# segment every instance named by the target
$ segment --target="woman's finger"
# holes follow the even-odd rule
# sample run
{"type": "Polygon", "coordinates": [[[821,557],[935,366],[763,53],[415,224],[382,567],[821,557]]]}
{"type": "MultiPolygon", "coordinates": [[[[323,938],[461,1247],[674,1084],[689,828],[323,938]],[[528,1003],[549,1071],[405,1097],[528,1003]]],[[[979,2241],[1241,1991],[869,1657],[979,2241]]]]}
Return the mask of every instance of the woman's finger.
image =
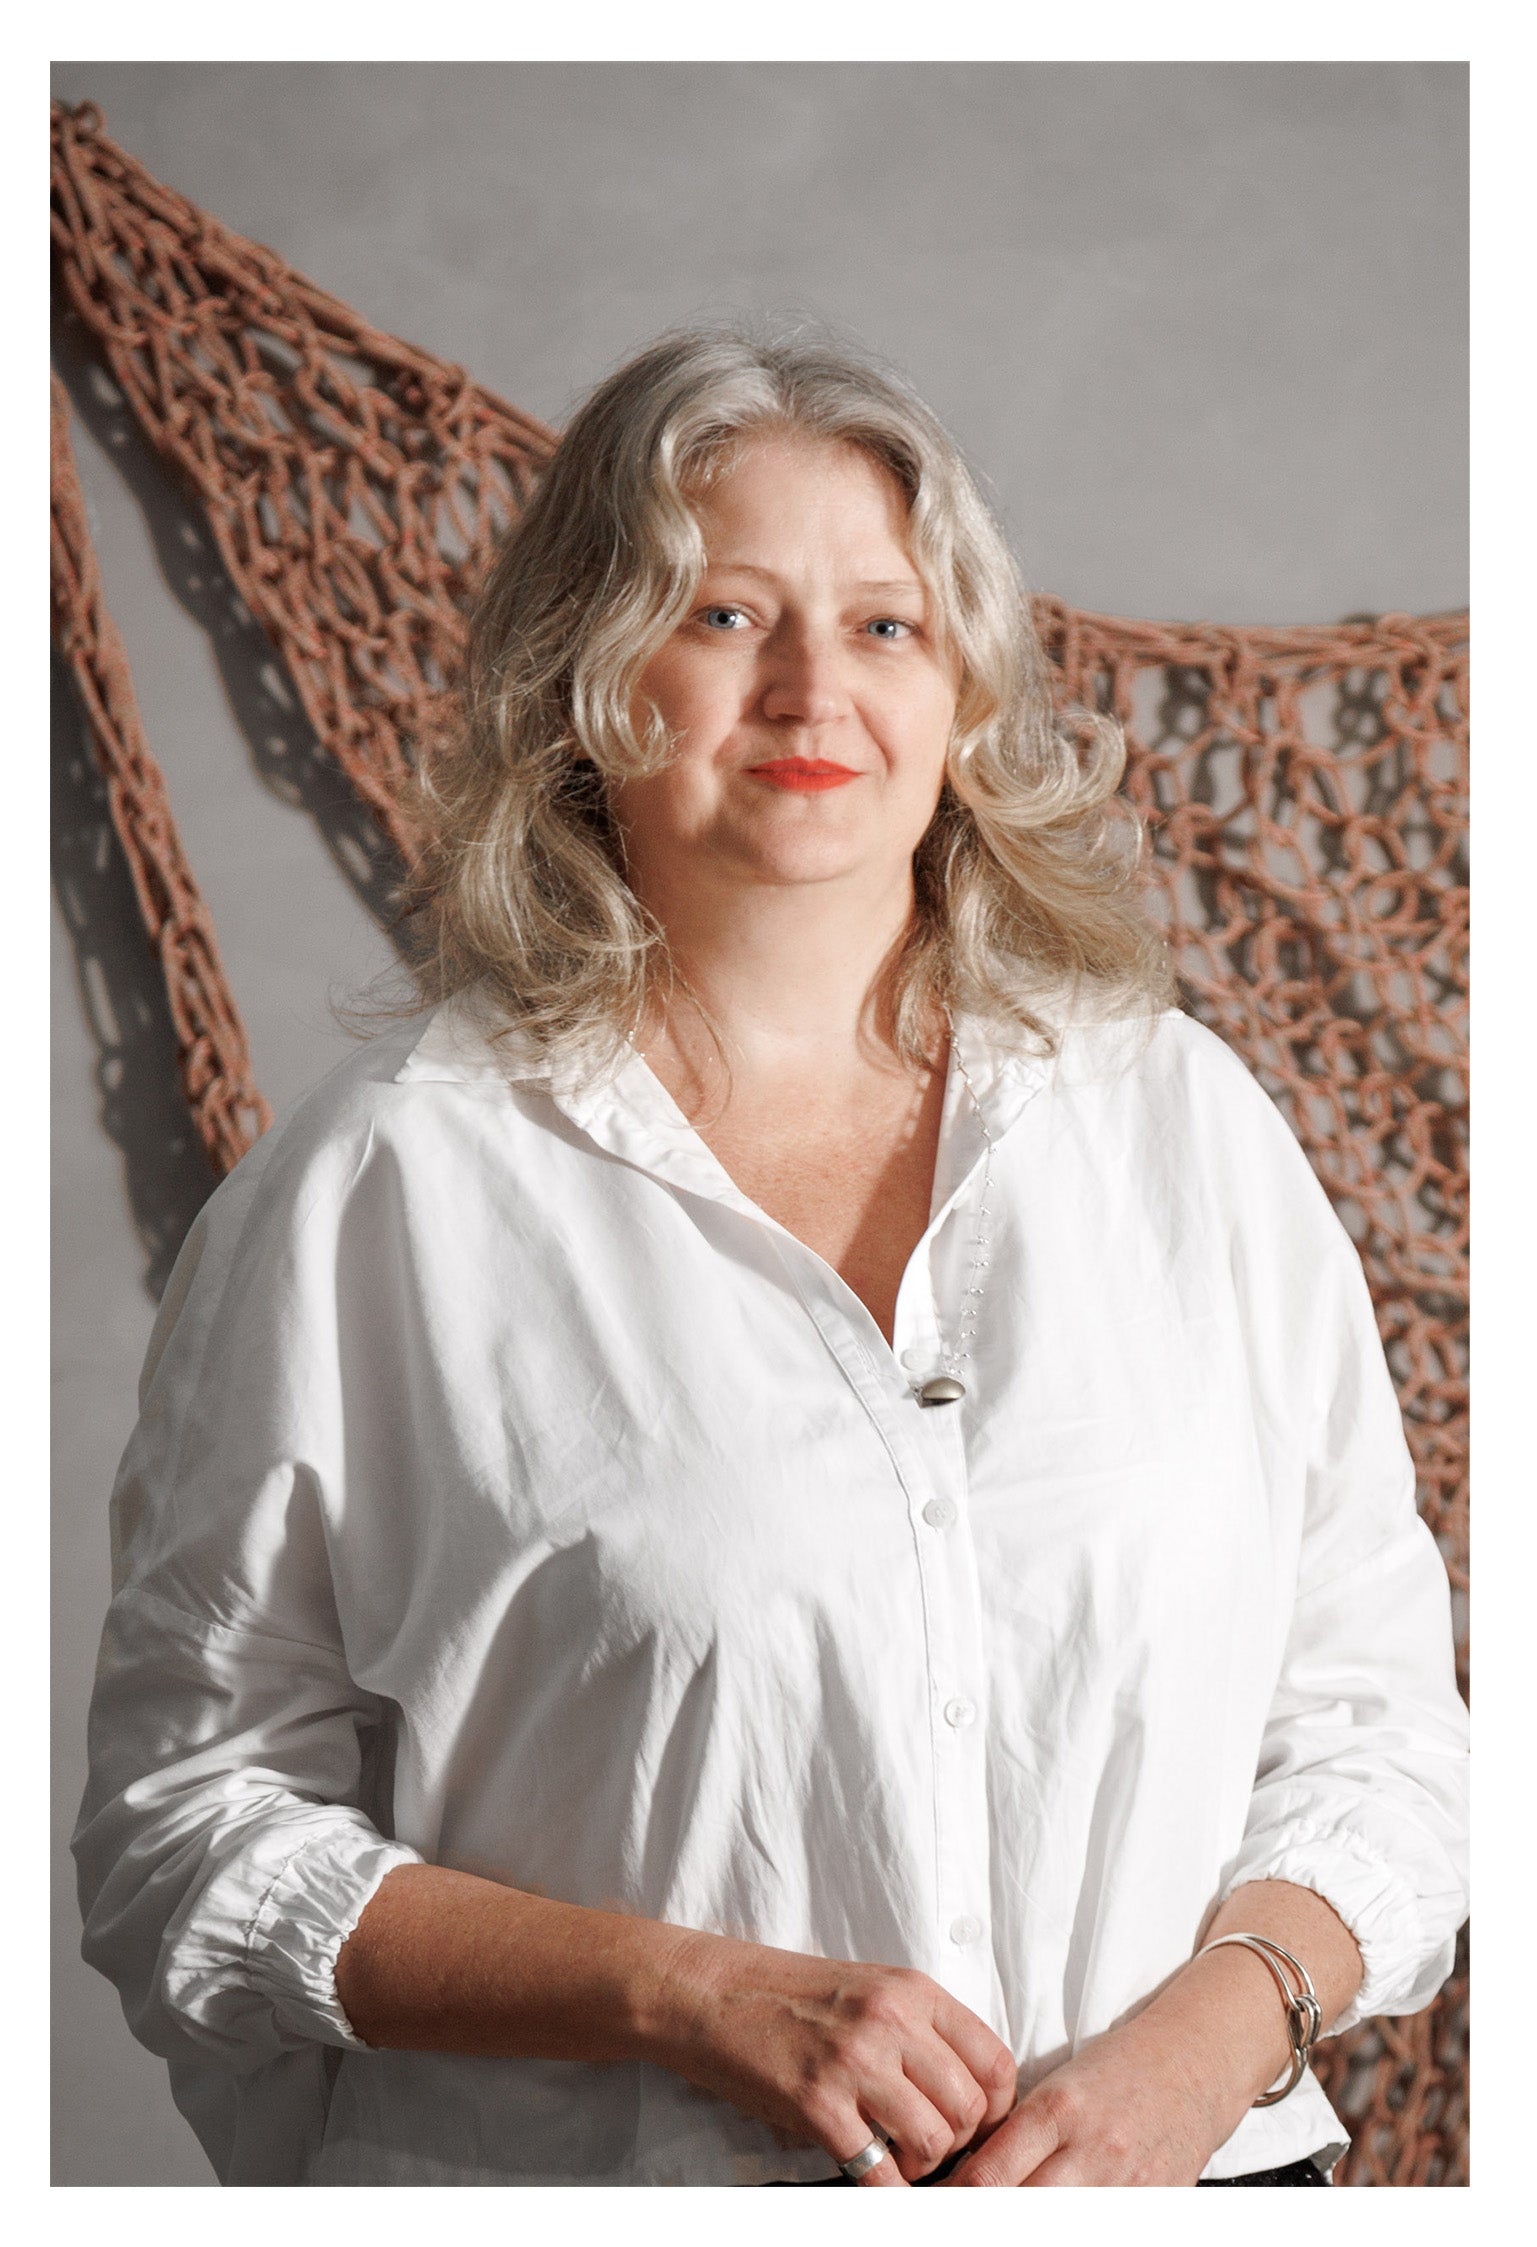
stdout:
{"type": "Polygon", "coordinates": [[[904,2180],[909,2183],[935,2169],[953,2151],[954,2131],[950,2120],[905,2073],[878,2083],[860,2094],[862,2110],[870,2115],[878,2129],[890,2140],[889,2153],[904,2180]]]}
{"type": "Polygon", "coordinates": [[[975,2082],[987,2095],[987,2107],[977,2130],[988,2133],[1014,2108],[1018,2090],[1016,2062],[1007,2045],[973,2011],[941,1989],[932,2015],[935,2031],[957,2055],[975,2082]]]}
{"type": "Polygon", "coordinates": [[[904,2055],[904,2069],[912,2084],[947,2121],[951,2132],[950,2152],[972,2143],[986,2121],[991,2102],[988,2093],[949,2045],[935,2036],[915,2046],[904,2055]]]}
{"type": "MultiPolygon", "coordinates": [[[[890,2149],[886,2146],[880,2161],[867,2168],[854,2182],[861,2186],[908,2188],[908,2179],[901,2174],[890,2149]]],[[[861,2133],[857,2144],[852,2142],[845,2153],[840,2154],[828,2148],[840,2165],[855,2158],[873,2144],[880,2142],[882,2133],[861,2115],[856,2114],[850,2127],[850,2137],[856,2131],[861,2133]]]]}
{"type": "Polygon", "coordinates": [[[941,2182],[944,2186],[1015,2187],[1034,2180],[1034,2174],[1058,2152],[1061,2136],[1050,2104],[1027,2099],[941,2182]]]}
{"type": "MultiPolygon", "coordinates": [[[[1077,2186],[1093,2181],[1085,2176],[1081,2161],[1068,2152],[1064,2151],[1053,2154],[1041,2162],[1019,2181],[1023,2188],[1049,2188],[1077,2186]]],[[[1108,2177],[1104,2182],[1113,2183],[1119,2181],[1108,2177]]]]}

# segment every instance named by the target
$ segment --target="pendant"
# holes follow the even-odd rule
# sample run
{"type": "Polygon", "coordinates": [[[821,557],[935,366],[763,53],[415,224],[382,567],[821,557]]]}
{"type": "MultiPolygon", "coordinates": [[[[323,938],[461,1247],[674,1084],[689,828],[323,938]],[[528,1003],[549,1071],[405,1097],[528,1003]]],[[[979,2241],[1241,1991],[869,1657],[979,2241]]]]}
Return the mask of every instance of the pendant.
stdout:
{"type": "Polygon", "coordinates": [[[918,1391],[918,1398],[921,1405],[928,1406],[951,1403],[962,1399],[966,1393],[964,1385],[952,1376],[945,1375],[933,1378],[925,1382],[918,1391]]]}

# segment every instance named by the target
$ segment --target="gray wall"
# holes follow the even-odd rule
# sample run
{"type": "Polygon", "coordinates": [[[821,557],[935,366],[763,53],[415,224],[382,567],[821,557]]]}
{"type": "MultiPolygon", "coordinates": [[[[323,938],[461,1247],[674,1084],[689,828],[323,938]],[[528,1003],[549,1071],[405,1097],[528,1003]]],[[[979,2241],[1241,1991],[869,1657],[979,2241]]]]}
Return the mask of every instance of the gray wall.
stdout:
{"type": "MultiPolygon", "coordinates": [[[[110,133],[161,177],[390,329],[462,363],[503,395],[557,423],[598,375],[663,325],[700,313],[793,306],[833,320],[905,368],[986,474],[1030,582],[1089,607],[1136,615],[1284,623],[1465,600],[1466,70],[1428,64],[546,65],[80,64],[56,66],[54,92],[102,104],[110,133]]],[[[209,2183],[203,2158],[171,2107],[159,2063],[132,2045],[110,1989],[81,1964],[66,1837],[82,1783],[84,1707],[107,1580],[106,1493],[133,1416],[137,1370],[168,1263],[210,1182],[178,1108],[165,1015],[67,687],[56,707],[55,1146],[57,1828],[55,2181],[85,2184],[209,2183]]],[[[62,331],[55,352],[77,401],[76,440],[111,604],[128,642],[147,723],[251,1033],[259,1081],[281,1107],[347,1046],[329,1011],[393,956],[374,923],[350,805],[319,764],[264,644],[237,615],[197,529],[62,331]]]]}

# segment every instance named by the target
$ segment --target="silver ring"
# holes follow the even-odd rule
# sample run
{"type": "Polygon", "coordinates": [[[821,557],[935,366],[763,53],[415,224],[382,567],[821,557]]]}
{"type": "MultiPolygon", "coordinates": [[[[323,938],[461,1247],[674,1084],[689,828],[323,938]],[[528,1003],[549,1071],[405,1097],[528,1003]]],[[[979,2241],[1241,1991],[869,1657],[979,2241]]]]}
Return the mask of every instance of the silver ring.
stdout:
{"type": "Polygon", "coordinates": [[[857,2181],[875,2167],[885,2157],[887,2149],[885,2144],[878,2138],[871,2141],[869,2145],[850,2159],[838,2164],[843,2174],[852,2181],[857,2181]]]}

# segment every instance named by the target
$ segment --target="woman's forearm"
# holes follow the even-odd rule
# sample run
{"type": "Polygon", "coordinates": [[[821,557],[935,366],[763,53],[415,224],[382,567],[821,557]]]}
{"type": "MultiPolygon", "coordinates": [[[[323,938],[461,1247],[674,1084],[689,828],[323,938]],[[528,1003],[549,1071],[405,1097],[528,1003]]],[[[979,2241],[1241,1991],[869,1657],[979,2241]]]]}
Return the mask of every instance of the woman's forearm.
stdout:
{"type": "MultiPolygon", "coordinates": [[[[1214,2072],[1231,2090],[1239,2112],[1283,2074],[1291,2057],[1285,2016],[1276,1982],[1265,1962],[1244,1946],[1228,1945],[1192,1959],[1162,1987],[1141,2016],[1150,2025],[1187,2045],[1192,2065],[1214,2072]]],[[[1203,1945],[1232,1932],[1264,1935],[1294,1954],[1307,1970],[1319,1999],[1325,2034],[1355,1995],[1362,1977],[1362,1961],[1355,1940],[1329,1904],[1313,1892],[1285,1881],[1245,1883],[1218,1909],[1202,1938],[1203,1945]]]]}
{"type": "Polygon", "coordinates": [[[873,2125],[894,2142],[894,2156],[864,2183],[908,2185],[1007,2114],[1017,2091],[1014,2055],[994,2031],[931,1979],[917,1971],[790,1952],[716,1934],[547,1899],[445,1868],[410,1863],[388,1873],[337,1956],[336,1991],[352,2027],[368,2045],[496,2057],[552,2058],[600,2065],[638,2059],[663,2067],[771,2127],[785,2146],[816,2147],[841,2162],[869,2144],[873,2125]]]}
{"type": "MultiPolygon", "coordinates": [[[[1203,1945],[1230,1933],[1251,1933],[1263,1936],[1291,1951],[1308,1971],[1320,2004],[1324,2034],[1343,2012],[1360,1987],[1364,1968],[1357,1942],[1332,1907],[1314,1891],[1283,1881],[1254,1881],[1241,1886],[1219,1907],[1202,1939],[1203,1945]]],[[[1224,1957],[1235,1951],[1240,1962],[1250,1964],[1252,1980],[1267,1982],[1279,2013],[1279,1995],[1264,1963],[1239,1947],[1228,1945],[1224,1957]]]]}
{"type": "Polygon", "coordinates": [[[560,1902],[442,1866],[399,1865],[385,1877],[337,1957],[335,1979],[338,1997],[356,2034],[369,2045],[485,2056],[559,2058],[600,2064],[657,2055],[665,2044],[666,1994],[683,1951],[701,1940],[694,1932],[647,1919],[560,1902]]]}

